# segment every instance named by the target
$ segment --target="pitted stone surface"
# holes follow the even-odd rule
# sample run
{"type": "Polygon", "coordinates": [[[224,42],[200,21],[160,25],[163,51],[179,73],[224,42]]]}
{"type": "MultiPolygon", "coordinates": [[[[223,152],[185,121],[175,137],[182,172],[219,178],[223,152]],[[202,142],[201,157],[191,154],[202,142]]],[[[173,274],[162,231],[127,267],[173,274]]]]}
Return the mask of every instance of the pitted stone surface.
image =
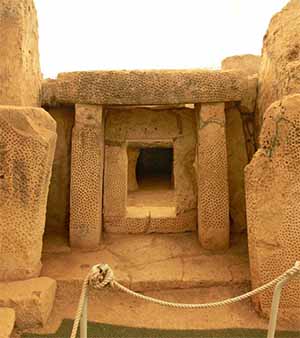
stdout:
{"type": "Polygon", "coordinates": [[[27,280],[7,283],[0,283],[0,306],[9,307],[14,309],[16,316],[16,325],[20,328],[25,328],[40,325],[45,325],[51,312],[54,302],[56,290],[56,281],[47,277],[41,277],[27,280]]]}
{"type": "Polygon", "coordinates": [[[38,28],[36,11],[33,0],[2,0],[0,4],[0,44],[1,48],[0,59],[0,104],[5,105],[36,106],[40,106],[41,78],[38,45],[38,28]]]}
{"type": "Polygon", "coordinates": [[[264,113],[270,104],[280,99],[285,95],[299,93],[300,89],[300,46],[299,42],[300,38],[300,0],[291,0],[283,9],[272,18],[267,32],[265,36],[262,52],[262,61],[259,76],[258,93],[256,117],[256,130],[260,130],[264,113]]]}
{"type": "Polygon", "coordinates": [[[56,123],[47,112],[39,108],[30,108],[6,106],[0,106],[0,280],[12,280],[30,278],[39,274],[41,266],[40,260],[45,222],[47,198],[56,141],[56,123]]]}
{"type": "Polygon", "coordinates": [[[225,120],[224,103],[216,104],[203,104],[197,107],[198,142],[197,163],[198,195],[198,234],[201,245],[206,249],[217,250],[227,249],[229,245],[229,229],[230,231],[229,219],[228,173],[225,128],[225,120]]]}
{"type": "Polygon", "coordinates": [[[61,73],[56,80],[45,81],[42,90],[43,104],[68,103],[103,104],[175,104],[205,102],[239,101],[242,97],[242,90],[243,84],[239,72],[229,71],[185,70],[149,70],[145,71],[105,71],[61,73]]]}
{"type": "MultiPolygon", "coordinates": [[[[273,103],[265,113],[260,139],[261,146],[254,156],[251,162],[246,168],[246,193],[249,249],[252,285],[255,288],[273,279],[291,267],[300,256],[300,243],[299,239],[300,233],[299,209],[300,203],[300,151],[299,147],[300,141],[300,123],[299,119],[300,113],[300,94],[285,97],[280,101],[273,103]]],[[[284,290],[280,305],[282,309],[300,309],[300,280],[294,280],[284,290]]],[[[268,314],[272,298],[272,289],[257,296],[256,301],[263,313],[268,314]]]]}
{"type": "Polygon", "coordinates": [[[240,112],[235,105],[229,104],[227,105],[225,110],[226,114],[226,139],[227,143],[228,165],[229,200],[230,205],[230,209],[231,231],[237,232],[241,232],[245,230],[247,226],[246,217],[245,192],[244,187],[244,168],[248,163],[248,159],[242,121],[240,112]]]}
{"type": "Polygon", "coordinates": [[[104,147],[104,142],[103,115],[102,106],[82,105],[76,105],[75,119],[75,123],[72,134],[72,150],[71,173],[71,186],[70,191],[71,195],[70,216],[70,241],[72,247],[92,248],[99,244],[102,227],[102,202],[104,147]]]}
{"type": "Polygon", "coordinates": [[[136,175],[136,168],[137,162],[139,155],[140,152],[138,148],[128,147],[127,151],[128,159],[128,191],[130,192],[135,191],[138,189],[138,185],[136,175]]]}

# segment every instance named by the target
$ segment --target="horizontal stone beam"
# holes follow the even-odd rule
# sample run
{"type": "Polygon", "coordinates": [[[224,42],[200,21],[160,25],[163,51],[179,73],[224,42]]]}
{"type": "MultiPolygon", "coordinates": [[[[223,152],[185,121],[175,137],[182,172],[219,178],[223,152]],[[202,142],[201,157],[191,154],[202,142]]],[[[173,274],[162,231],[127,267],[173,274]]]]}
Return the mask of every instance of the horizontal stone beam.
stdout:
{"type": "Polygon", "coordinates": [[[79,72],[63,73],[59,74],[57,80],[46,80],[43,85],[42,92],[43,105],[68,104],[73,104],[77,103],[86,104],[113,105],[134,105],[195,103],[204,102],[219,102],[240,101],[243,95],[245,84],[244,78],[239,71],[219,71],[197,70],[150,70],[146,71],[101,71],[79,72]]]}

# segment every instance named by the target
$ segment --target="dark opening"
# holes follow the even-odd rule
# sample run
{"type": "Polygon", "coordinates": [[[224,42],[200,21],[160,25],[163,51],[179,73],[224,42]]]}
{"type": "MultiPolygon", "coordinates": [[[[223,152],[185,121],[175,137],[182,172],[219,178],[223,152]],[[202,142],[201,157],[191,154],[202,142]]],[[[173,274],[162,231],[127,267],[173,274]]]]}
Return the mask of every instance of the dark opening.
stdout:
{"type": "Polygon", "coordinates": [[[142,148],[137,161],[136,170],[137,183],[140,188],[145,188],[154,184],[158,185],[162,188],[173,188],[173,148],[142,148]]]}

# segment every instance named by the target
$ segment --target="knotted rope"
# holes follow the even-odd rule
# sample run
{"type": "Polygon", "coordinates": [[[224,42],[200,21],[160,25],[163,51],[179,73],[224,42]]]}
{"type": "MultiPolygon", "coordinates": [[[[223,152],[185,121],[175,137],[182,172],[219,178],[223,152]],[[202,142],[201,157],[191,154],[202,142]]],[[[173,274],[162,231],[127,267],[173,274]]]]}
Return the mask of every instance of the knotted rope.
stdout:
{"type": "Polygon", "coordinates": [[[85,298],[87,295],[89,285],[93,288],[98,289],[102,289],[108,286],[118,289],[134,297],[160,305],[174,308],[191,309],[215,308],[218,307],[235,303],[244,300],[262,292],[270,288],[283,280],[293,278],[300,275],[300,261],[297,261],[294,266],[275,279],[251,291],[239,296],[216,302],[198,304],[176,303],[162,300],[140,294],[129,289],[116,281],[112,270],[109,265],[105,264],[94,265],[84,280],[79,303],[70,338],[75,338],[82,313],[83,306],[85,298]]]}

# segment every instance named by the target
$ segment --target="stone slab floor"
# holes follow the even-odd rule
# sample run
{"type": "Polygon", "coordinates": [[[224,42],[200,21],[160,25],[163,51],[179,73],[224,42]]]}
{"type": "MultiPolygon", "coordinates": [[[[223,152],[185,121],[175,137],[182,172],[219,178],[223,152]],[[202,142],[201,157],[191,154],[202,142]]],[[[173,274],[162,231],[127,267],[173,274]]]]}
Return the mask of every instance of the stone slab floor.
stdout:
{"type": "MultiPolygon", "coordinates": [[[[185,303],[210,302],[224,299],[242,294],[250,289],[250,281],[246,238],[242,236],[235,237],[230,250],[225,253],[212,254],[200,247],[195,233],[180,234],[116,235],[104,234],[101,245],[97,251],[93,252],[71,251],[67,246],[57,245],[57,238],[53,236],[48,237],[44,250],[42,275],[54,278],[58,283],[58,288],[55,305],[47,327],[31,330],[36,333],[53,333],[59,328],[62,318],[74,318],[79,297],[82,280],[92,265],[102,262],[107,263],[113,268],[117,280],[134,290],[143,292],[144,294],[172,301],[185,303]]],[[[191,329],[253,328],[267,328],[267,320],[259,317],[254,310],[253,306],[249,300],[237,304],[215,309],[185,310],[166,308],[134,298],[115,290],[107,289],[100,291],[92,291],[90,295],[89,310],[89,320],[99,322],[129,326],[156,328],[191,329]]],[[[295,321],[286,319],[279,322],[279,329],[296,330],[295,321]]],[[[16,329],[13,337],[19,337],[16,329]]]]}

